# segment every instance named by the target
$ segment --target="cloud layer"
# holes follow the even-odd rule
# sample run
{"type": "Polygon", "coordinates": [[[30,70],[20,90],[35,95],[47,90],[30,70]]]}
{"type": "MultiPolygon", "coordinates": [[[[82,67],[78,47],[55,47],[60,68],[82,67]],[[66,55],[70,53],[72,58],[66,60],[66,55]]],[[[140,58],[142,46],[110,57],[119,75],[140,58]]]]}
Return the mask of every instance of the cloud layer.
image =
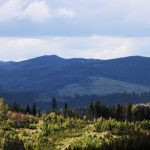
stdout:
{"type": "Polygon", "coordinates": [[[18,20],[27,20],[35,22],[45,22],[53,17],[62,17],[67,16],[72,17],[74,14],[74,12],[68,9],[64,8],[60,8],[56,9],[50,8],[48,4],[47,4],[45,0],[30,1],[18,0],[8,0],[1,4],[0,9],[0,22],[7,22],[11,21],[15,19],[18,20]]]}
{"type": "Polygon", "coordinates": [[[122,38],[106,36],[91,36],[89,37],[58,37],[38,38],[0,38],[0,42],[1,48],[0,52],[1,54],[1,59],[6,60],[15,60],[17,61],[35,57],[43,55],[48,55],[55,54],[66,58],[79,57],[88,58],[107,59],[132,55],[138,55],[149,54],[150,56],[150,51],[147,50],[150,49],[150,44],[149,42],[150,38],[122,38]]]}
{"type": "Polygon", "coordinates": [[[150,56],[150,46],[149,42],[150,38],[150,0],[0,0],[0,55],[3,60],[21,60],[47,54],[57,54],[64,57],[75,57],[98,58],[104,59],[132,55],[141,55],[150,56]]]}
{"type": "Polygon", "coordinates": [[[79,35],[85,36],[94,35],[121,36],[150,36],[150,10],[149,8],[150,4],[149,0],[94,0],[90,1],[84,0],[4,0],[0,4],[0,35],[5,36],[17,36],[24,35],[29,36],[33,35],[44,36],[70,35],[72,36],[79,35]],[[23,26],[24,30],[15,30],[23,26]],[[39,24],[42,22],[43,24],[39,24]]]}

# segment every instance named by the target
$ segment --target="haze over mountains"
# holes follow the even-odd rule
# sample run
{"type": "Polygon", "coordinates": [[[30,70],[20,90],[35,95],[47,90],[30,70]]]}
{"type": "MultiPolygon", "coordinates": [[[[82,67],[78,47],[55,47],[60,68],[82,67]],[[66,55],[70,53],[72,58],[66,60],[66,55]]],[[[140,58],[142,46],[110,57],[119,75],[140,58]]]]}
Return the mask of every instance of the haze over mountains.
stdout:
{"type": "Polygon", "coordinates": [[[44,97],[57,96],[61,97],[65,96],[86,95],[104,95],[114,93],[121,93],[125,92],[130,93],[134,92],[139,93],[146,92],[150,91],[150,58],[146,57],[134,56],[108,60],[86,59],[75,58],[73,59],[66,59],[59,57],[55,55],[45,56],[39,57],[32,59],[19,62],[0,62],[0,93],[18,93],[38,93],[39,97],[44,97]]]}

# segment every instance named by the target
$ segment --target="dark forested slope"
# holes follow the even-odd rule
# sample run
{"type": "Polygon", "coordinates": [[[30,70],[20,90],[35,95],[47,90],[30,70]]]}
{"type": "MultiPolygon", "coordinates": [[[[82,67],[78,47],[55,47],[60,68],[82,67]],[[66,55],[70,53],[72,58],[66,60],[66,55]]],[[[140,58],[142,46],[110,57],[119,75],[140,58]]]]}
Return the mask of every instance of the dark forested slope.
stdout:
{"type": "Polygon", "coordinates": [[[38,93],[38,94],[51,96],[58,95],[63,96],[86,95],[99,95],[123,92],[131,93],[132,92],[137,92],[137,93],[149,91],[150,87],[150,58],[146,57],[135,56],[115,59],[108,60],[86,59],[66,59],[53,55],[51,56],[44,56],[24,61],[18,62],[0,62],[0,93],[7,93],[11,92],[22,93],[38,93]]]}

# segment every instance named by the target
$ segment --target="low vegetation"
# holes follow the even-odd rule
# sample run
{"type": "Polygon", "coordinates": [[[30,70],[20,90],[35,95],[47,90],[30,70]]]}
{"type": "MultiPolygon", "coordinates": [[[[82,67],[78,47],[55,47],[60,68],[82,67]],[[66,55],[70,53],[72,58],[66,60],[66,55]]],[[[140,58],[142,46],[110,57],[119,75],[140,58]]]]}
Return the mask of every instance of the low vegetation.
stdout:
{"type": "Polygon", "coordinates": [[[19,109],[18,105],[9,106],[5,103],[4,99],[0,99],[0,149],[5,150],[150,150],[150,124],[149,113],[150,109],[149,106],[143,105],[126,105],[124,106],[118,105],[111,108],[104,106],[97,102],[93,101],[90,106],[86,109],[76,110],[69,109],[66,102],[63,109],[57,110],[57,103],[56,99],[52,99],[52,111],[48,113],[37,113],[36,107],[35,103],[31,109],[28,105],[25,110],[19,109]]]}

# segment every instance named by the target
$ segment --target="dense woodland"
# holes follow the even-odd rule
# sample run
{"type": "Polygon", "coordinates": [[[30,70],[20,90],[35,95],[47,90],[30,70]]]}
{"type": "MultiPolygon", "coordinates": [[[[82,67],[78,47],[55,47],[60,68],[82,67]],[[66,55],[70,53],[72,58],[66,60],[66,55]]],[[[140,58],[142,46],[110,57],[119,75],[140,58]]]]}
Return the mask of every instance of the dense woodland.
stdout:
{"type": "MultiPolygon", "coordinates": [[[[68,103],[64,101],[64,105],[60,108],[60,106],[58,109],[58,102],[54,96],[51,101],[51,105],[49,107],[49,111],[45,112],[47,113],[51,112],[55,112],[56,114],[63,115],[67,117],[72,117],[83,118],[83,116],[90,120],[96,119],[102,117],[106,119],[112,118],[117,120],[120,121],[125,120],[132,121],[136,120],[137,121],[146,120],[150,120],[150,104],[128,104],[128,103],[123,105],[119,104],[112,106],[108,106],[103,104],[99,101],[91,101],[89,105],[89,106],[81,108],[73,108],[69,107],[68,103]]],[[[36,103],[33,103],[30,107],[30,105],[25,106],[27,107],[21,107],[15,100],[12,104],[8,105],[10,111],[15,112],[19,112],[24,114],[28,114],[36,116],[37,114],[39,115],[41,114],[40,110],[37,109],[36,103]]]]}
{"type": "MultiPolygon", "coordinates": [[[[112,106],[113,105],[131,103],[145,103],[149,102],[150,98],[150,92],[138,93],[128,93],[124,92],[126,93],[116,93],[98,96],[99,95],[80,95],[82,96],[76,95],[73,97],[68,96],[64,97],[56,96],[57,98],[57,107],[58,109],[63,107],[64,103],[64,101],[68,103],[68,104],[71,108],[88,107],[91,102],[91,100],[95,100],[99,101],[103,104],[112,106]]],[[[49,99],[50,99],[51,96],[44,96],[44,98],[41,97],[38,93],[30,92],[21,93],[15,92],[5,92],[7,93],[0,92],[0,97],[4,97],[5,98],[7,103],[12,105],[12,101],[15,100],[17,104],[18,104],[25,107],[26,105],[34,103],[36,101],[37,108],[41,110],[47,110],[47,112],[50,108],[51,103],[49,99]]]]}
{"type": "Polygon", "coordinates": [[[113,105],[121,104],[132,103],[143,103],[141,102],[145,103],[150,102],[150,92],[136,93],[132,92],[134,93],[129,93],[123,92],[125,93],[115,93],[103,95],[77,95],[73,97],[65,97],[62,99],[67,100],[68,104],[72,107],[81,107],[88,106],[91,102],[91,100],[97,100],[104,104],[112,106],[113,105]]]}
{"type": "Polygon", "coordinates": [[[57,149],[72,150],[150,150],[150,108],[149,104],[128,104],[111,106],[107,106],[102,104],[98,101],[92,101],[89,106],[82,108],[71,108],[67,102],[60,108],[58,108],[58,101],[56,98],[52,98],[50,101],[49,111],[44,113],[39,111],[35,103],[31,105],[27,105],[26,107],[22,107],[14,101],[11,105],[6,104],[5,100],[2,97],[0,100],[0,149],[5,150],[53,150],[57,149]]]}

